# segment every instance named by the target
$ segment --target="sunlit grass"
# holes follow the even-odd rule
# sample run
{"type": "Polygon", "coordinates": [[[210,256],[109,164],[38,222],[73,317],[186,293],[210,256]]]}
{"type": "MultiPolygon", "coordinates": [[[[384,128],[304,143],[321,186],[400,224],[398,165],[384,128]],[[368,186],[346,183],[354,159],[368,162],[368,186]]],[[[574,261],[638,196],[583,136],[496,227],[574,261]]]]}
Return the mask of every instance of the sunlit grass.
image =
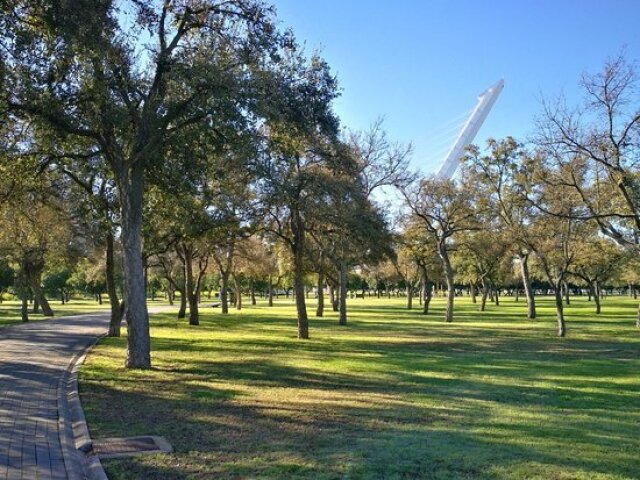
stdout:
{"type": "MultiPolygon", "coordinates": [[[[92,299],[80,298],[73,298],[70,302],[63,305],[58,301],[50,299],[50,303],[56,317],[108,310],[109,305],[106,301],[101,305],[96,301],[92,299]]],[[[21,318],[21,306],[20,302],[15,300],[5,301],[0,306],[0,326],[16,324],[22,323],[21,318]]],[[[29,305],[29,321],[46,320],[50,318],[42,315],[41,311],[37,314],[32,313],[32,305],[29,305]]]]}
{"type": "Polygon", "coordinates": [[[157,434],[166,437],[175,448],[175,454],[104,462],[111,479],[262,478],[360,478],[632,479],[640,475],[640,332],[634,327],[635,301],[612,296],[605,301],[603,316],[592,315],[593,305],[577,297],[567,309],[569,337],[556,339],[551,299],[540,299],[540,320],[524,320],[525,305],[505,298],[502,305],[481,313],[465,299],[458,299],[457,317],[452,325],[442,322],[443,301],[436,298],[432,316],[423,317],[418,310],[405,311],[402,299],[351,299],[349,326],[339,327],[333,311],[323,319],[311,319],[311,341],[297,341],[293,303],[282,300],[273,309],[260,305],[223,317],[215,310],[205,308],[201,327],[190,327],[170,314],[153,315],[153,371],[126,371],[123,367],[125,339],[105,339],[90,356],[81,373],[81,394],[93,437],[157,434]]]}

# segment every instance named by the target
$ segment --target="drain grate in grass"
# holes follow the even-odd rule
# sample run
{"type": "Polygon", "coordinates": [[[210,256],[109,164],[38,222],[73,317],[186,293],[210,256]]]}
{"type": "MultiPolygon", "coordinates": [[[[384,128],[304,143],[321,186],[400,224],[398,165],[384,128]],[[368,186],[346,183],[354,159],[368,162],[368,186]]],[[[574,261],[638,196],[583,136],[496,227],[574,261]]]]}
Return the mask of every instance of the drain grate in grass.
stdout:
{"type": "Polygon", "coordinates": [[[111,438],[96,440],[93,443],[93,453],[101,459],[120,458],[146,454],[171,453],[173,450],[171,446],[164,438],[156,436],[142,436],[138,437],[118,438],[111,438]]]}

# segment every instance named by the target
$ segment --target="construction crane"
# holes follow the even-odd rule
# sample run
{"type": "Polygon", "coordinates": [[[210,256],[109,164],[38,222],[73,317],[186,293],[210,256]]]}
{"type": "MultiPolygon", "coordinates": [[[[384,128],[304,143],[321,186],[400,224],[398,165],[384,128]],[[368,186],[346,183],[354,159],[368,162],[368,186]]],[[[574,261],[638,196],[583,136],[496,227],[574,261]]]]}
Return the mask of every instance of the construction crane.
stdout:
{"type": "Polygon", "coordinates": [[[439,179],[451,179],[454,175],[463,156],[465,148],[472,143],[475,137],[489,114],[497,99],[504,88],[504,80],[502,79],[479,95],[477,104],[464,125],[446,156],[444,161],[436,175],[439,179]]]}

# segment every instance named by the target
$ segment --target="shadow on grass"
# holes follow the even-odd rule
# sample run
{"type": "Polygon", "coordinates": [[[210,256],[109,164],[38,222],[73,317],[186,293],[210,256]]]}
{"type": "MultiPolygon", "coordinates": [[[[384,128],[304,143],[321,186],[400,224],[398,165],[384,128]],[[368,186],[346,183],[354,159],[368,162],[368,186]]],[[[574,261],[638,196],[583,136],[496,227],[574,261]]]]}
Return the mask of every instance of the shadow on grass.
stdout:
{"type": "Polygon", "coordinates": [[[157,434],[167,437],[176,450],[172,455],[105,462],[110,478],[180,479],[200,478],[634,478],[640,470],[640,420],[639,343],[632,329],[618,325],[618,319],[601,320],[616,336],[601,332],[599,323],[580,318],[591,329],[578,338],[557,339],[540,331],[543,323],[528,322],[513,316],[496,321],[491,311],[483,316],[462,308],[461,319],[451,326],[397,306],[354,306],[350,326],[338,329],[332,316],[312,322],[312,340],[303,343],[294,339],[291,311],[260,309],[226,318],[205,314],[201,327],[191,329],[162,314],[154,318],[154,371],[131,373],[120,368],[124,339],[109,339],[100,345],[83,370],[81,392],[93,437],[157,434]]]}

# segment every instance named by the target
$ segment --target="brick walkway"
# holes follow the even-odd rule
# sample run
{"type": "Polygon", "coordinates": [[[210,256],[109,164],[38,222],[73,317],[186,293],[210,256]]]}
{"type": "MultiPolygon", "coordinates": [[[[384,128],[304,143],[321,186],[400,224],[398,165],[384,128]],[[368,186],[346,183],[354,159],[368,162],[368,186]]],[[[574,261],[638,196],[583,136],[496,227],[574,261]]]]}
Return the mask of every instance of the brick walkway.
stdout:
{"type": "Polygon", "coordinates": [[[106,332],[108,324],[108,313],[68,317],[8,327],[0,328],[0,479],[75,479],[84,477],[82,455],[76,450],[67,410],[63,400],[66,386],[63,382],[72,359],[95,341],[98,336],[106,332]]]}

